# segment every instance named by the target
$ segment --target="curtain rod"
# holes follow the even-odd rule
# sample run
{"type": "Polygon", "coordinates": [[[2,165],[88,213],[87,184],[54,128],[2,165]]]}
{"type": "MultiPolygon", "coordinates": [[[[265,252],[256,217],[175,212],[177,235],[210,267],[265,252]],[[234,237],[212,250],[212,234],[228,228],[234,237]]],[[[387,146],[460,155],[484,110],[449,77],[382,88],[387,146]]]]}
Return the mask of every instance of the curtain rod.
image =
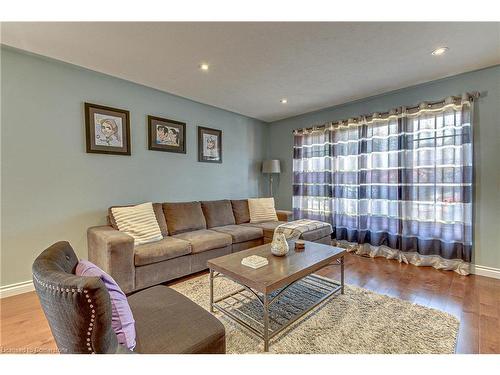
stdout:
{"type": "MultiPolygon", "coordinates": [[[[345,122],[350,120],[348,118],[347,120],[343,120],[335,121],[328,122],[322,125],[296,129],[292,130],[292,134],[301,131],[305,131],[320,130],[334,123],[340,123],[345,122]]],[[[449,97],[436,101],[430,102],[424,101],[417,105],[409,106],[401,106],[398,108],[404,108],[411,111],[420,108],[422,104],[426,104],[430,107],[445,103],[449,97]]],[[[477,99],[481,96],[480,92],[476,91],[470,93],[466,92],[460,97],[455,96],[451,96],[454,100],[461,99],[465,95],[469,98],[477,99]]],[[[374,112],[370,114],[363,115],[352,117],[350,119],[363,117],[367,118],[371,118],[374,114],[378,114],[380,116],[386,115],[390,115],[393,111],[387,111],[385,112],[374,112]]]]}

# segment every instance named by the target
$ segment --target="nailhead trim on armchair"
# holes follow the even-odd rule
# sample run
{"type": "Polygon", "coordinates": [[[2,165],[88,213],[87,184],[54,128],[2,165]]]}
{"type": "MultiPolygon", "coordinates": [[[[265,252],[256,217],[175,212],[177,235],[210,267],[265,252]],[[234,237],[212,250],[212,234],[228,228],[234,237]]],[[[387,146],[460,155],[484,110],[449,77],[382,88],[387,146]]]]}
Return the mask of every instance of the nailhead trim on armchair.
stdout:
{"type": "MultiPolygon", "coordinates": [[[[94,324],[95,318],[95,310],[94,305],[90,296],[87,290],[84,290],[76,288],[60,288],[59,286],[55,286],[51,284],[44,282],[38,279],[34,273],[32,278],[42,287],[46,289],[53,290],[57,292],[76,293],[80,294],[82,293],[84,294],[90,309],[91,313],[90,319],[87,331],[87,336],[91,336],[94,324]]],[[[95,353],[92,347],[92,342],[91,337],[86,337],[86,343],[87,349],[91,354],[95,354],[95,353]]]]}

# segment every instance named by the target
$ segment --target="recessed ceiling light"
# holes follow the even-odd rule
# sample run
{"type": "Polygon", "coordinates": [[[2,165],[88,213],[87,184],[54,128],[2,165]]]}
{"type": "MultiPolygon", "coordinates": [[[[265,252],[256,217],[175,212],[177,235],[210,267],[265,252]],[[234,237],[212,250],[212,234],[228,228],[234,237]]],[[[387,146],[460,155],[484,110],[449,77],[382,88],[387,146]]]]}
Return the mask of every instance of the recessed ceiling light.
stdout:
{"type": "Polygon", "coordinates": [[[282,98],[280,101],[280,103],[285,104],[287,104],[288,100],[286,98],[282,98]]]}
{"type": "Polygon", "coordinates": [[[199,68],[203,71],[208,71],[209,69],[209,65],[206,63],[201,63],[199,66],[199,68]]]}
{"type": "Polygon", "coordinates": [[[447,47],[440,47],[432,51],[432,55],[437,56],[439,56],[444,54],[450,49],[447,47]]]}

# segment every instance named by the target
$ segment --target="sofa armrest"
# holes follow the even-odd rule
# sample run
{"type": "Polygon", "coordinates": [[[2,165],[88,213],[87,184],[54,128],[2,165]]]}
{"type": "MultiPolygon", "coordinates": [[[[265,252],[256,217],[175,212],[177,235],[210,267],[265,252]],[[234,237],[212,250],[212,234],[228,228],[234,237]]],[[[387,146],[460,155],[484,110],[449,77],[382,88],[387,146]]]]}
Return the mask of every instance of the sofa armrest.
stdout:
{"type": "Polygon", "coordinates": [[[292,211],[282,210],[276,210],[276,213],[279,221],[285,221],[287,222],[293,220],[293,213],[292,211]]]}
{"type": "Polygon", "coordinates": [[[87,229],[88,250],[88,256],[90,261],[95,264],[111,276],[118,284],[125,294],[133,291],[135,287],[134,243],[134,238],[109,226],[98,226],[87,229]]]}

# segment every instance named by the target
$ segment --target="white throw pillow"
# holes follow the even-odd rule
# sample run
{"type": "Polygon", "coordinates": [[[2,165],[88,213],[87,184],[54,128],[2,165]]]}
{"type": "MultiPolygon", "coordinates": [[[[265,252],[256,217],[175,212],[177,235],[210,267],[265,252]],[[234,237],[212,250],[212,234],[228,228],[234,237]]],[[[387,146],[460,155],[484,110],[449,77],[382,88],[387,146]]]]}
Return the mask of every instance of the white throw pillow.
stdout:
{"type": "Polygon", "coordinates": [[[248,203],[250,216],[250,223],[258,223],[274,221],[278,221],[278,219],[275,208],[274,203],[274,198],[252,198],[248,199],[248,203]]]}
{"type": "Polygon", "coordinates": [[[133,237],[135,245],[139,245],[160,240],[163,238],[153,209],[152,202],[146,203],[128,207],[116,207],[111,209],[114,219],[119,230],[133,237]]]}

